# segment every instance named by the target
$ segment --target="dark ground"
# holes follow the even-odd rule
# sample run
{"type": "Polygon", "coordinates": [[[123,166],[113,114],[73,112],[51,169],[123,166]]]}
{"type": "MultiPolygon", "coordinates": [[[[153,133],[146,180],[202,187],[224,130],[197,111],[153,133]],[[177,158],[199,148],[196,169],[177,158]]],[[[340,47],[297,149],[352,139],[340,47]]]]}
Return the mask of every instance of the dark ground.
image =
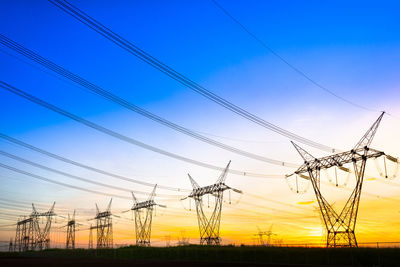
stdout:
{"type": "Polygon", "coordinates": [[[169,247],[127,247],[115,249],[88,250],[80,249],[73,250],[53,249],[41,251],[15,252],[11,253],[5,252],[0,253],[0,266],[107,266],[145,266],[156,267],[161,266],[165,267],[172,266],[217,266],[221,267],[228,266],[278,266],[282,267],[291,266],[394,266],[400,266],[400,248],[344,248],[328,249],[324,248],[268,247],[242,247],[224,246],[218,247],[196,246],[169,247]]]}
{"type": "Polygon", "coordinates": [[[276,267],[274,266],[285,267],[309,266],[311,265],[297,265],[293,264],[289,265],[267,264],[263,263],[235,262],[211,262],[203,263],[205,262],[182,261],[162,261],[118,259],[109,259],[93,258],[95,259],[81,258],[4,258],[0,260],[0,266],[57,266],[61,267],[72,266],[138,266],[161,267],[177,266],[192,267],[216,266],[223,267],[247,266],[252,267],[261,266],[265,266],[276,267]]]}

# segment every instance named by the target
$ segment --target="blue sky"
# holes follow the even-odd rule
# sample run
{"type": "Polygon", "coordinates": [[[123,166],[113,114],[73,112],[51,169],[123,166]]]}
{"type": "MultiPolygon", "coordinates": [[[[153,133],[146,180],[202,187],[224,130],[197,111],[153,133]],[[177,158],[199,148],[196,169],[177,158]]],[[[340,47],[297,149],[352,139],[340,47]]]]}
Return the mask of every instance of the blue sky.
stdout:
{"type": "MultiPolygon", "coordinates": [[[[349,148],[354,145],[379,114],[354,107],[317,88],[268,52],[209,1],[70,1],[74,4],[150,54],[217,94],[273,123],[310,139],[332,146],[349,148]]],[[[400,5],[397,1],[363,1],[324,3],[317,1],[220,1],[221,4],[242,23],[280,55],[314,79],[339,95],[377,111],[384,110],[400,117],[400,19],[398,12],[400,5]]],[[[245,142],[221,138],[217,140],[269,157],[294,162],[301,162],[287,139],[249,122],[214,104],[144,63],[80,23],[49,2],[44,1],[2,1],[0,11],[0,33],[90,81],[158,115],[191,129],[224,137],[249,140],[245,142]]],[[[189,188],[186,172],[194,172],[203,185],[214,181],[218,173],[167,158],[124,143],[94,131],[2,90],[0,90],[0,131],[56,153],[119,173],[144,175],[141,179],[189,188]]],[[[0,45],[0,79],[62,108],[141,141],[180,154],[221,166],[231,159],[233,168],[266,173],[283,174],[292,171],[247,159],[213,147],[177,133],[64,81],[40,71],[40,67],[0,45]]],[[[55,196],[50,196],[55,187],[33,183],[1,169],[0,174],[6,178],[7,195],[23,194],[23,187],[11,178],[22,179],[36,187],[29,200],[39,198],[46,202],[55,197],[63,201],[73,196],[83,196],[66,190],[55,196]],[[40,194],[45,190],[50,195],[40,194]]],[[[376,143],[379,147],[397,155],[400,148],[396,138],[400,132],[398,118],[386,116],[376,143]]],[[[92,175],[0,141],[0,148],[51,166],[85,175],[92,175]]],[[[240,177],[233,176],[232,185],[251,189],[264,187],[264,181],[256,181],[251,185],[240,177]]],[[[270,189],[288,192],[287,188],[275,183],[270,189]]],[[[97,197],[87,197],[85,202],[89,207],[97,197]]],[[[3,158],[1,162],[22,166],[3,158]]],[[[323,153],[311,149],[317,156],[323,153]]]]}

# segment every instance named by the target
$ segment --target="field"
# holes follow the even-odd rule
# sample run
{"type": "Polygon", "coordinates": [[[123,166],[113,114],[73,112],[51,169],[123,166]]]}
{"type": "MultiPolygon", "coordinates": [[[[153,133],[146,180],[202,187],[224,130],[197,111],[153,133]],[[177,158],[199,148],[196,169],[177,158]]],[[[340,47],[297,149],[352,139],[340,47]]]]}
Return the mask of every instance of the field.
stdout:
{"type": "Polygon", "coordinates": [[[192,246],[168,247],[139,247],[133,246],[114,249],[89,250],[83,249],[68,250],[60,249],[53,249],[41,251],[17,252],[0,252],[0,266],[108,266],[112,265],[125,266],[142,266],[146,265],[157,266],[273,266],[400,266],[400,248],[344,248],[338,249],[282,247],[257,247],[245,246],[237,247],[229,246],[213,247],[190,245],[192,246]]]}

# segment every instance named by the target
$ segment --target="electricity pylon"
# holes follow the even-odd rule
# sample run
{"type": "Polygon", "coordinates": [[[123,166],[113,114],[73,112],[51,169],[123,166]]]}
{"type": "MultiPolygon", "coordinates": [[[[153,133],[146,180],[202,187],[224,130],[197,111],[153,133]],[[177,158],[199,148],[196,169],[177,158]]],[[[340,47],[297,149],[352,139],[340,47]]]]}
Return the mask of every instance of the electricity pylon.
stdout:
{"type": "Polygon", "coordinates": [[[10,238],[9,247],[9,252],[13,252],[14,251],[14,247],[12,238],[10,238]]]}
{"type": "Polygon", "coordinates": [[[54,210],[55,202],[54,202],[51,208],[46,212],[40,213],[36,209],[33,203],[32,206],[32,212],[28,217],[18,221],[17,223],[16,234],[14,242],[14,251],[23,251],[39,249],[40,250],[49,248],[50,242],[50,232],[52,220],[52,217],[55,216],[54,210]],[[43,229],[40,227],[39,220],[42,216],[46,218],[46,223],[43,229]]]}
{"type": "Polygon", "coordinates": [[[35,246],[40,250],[44,249],[48,249],[50,246],[50,232],[52,220],[52,217],[55,216],[54,210],[55,202],[54,202],[51,208],[46,212],[41,213],[37,211],[33,203],[32,202],[32,207],[33,211],[30,216],[33,220],[34,228],[36,236],[35,237],[35,246]],[[41,229],[39,222],[40,217],[45,217],[46,219],[46,223],[43,229],[41,229]]]}
{"type": "Polygon", "coordinates": [[[188,173],[188,175],[193,188],[192,191],[188,197],[195,200],[198,221],[200,236],[200,244],[213,245],[220,245],[221,240],[219,235],[220,227],[221,214],[223,201],[223,192],[230,189],[241,194],[241,190],[234,189],[228,186],[224,183],[226,178],[229,167],[231,160],[229,162],[218,179],[215,184],[203,187],[200,187],[188,173]],[[210,217],[208,219],[203,210],[203,196],[208,194],[215,197],[215,203],[213,211],[210,217]]]}
{"type": "Polygon", "coordinates": [[[88,249],[93,249],[93,228],[91,223],[89,230],[90,231],[89,234],[89,240],[88,249]]]}
{"type": "Polygon", "coordinates": [[[74,212],[72,216],[72,218],[71,219],[68,213],[68,217],[67,228],[66,247],[68,249],[75,249],[75,228],[76,224],[75,217],[75,209],[74,212]]]}
{"type": "Polygon", "coordinates": [[[155,185],[153,190],[150,194],[147,200],[139,203],[133,192],[132,193],[134,204],[131,210],[134,211],[135,221],[136,245],[141,246],[150,246],[151,228],[152,222],[152,218],[154,206],[167,207],[164,205],[159,205],[154,202],[155,192],[157,185],[155,185]],[[144,217],[140,214],[144,211],[145,213],[144,217]]]}
{"type": "Polygon", "coordinates": [[[258,233],[254,235],[259,238],[258,239],[260,246],[270,246],[271,244],[271,239],[272,235],[274,235],[272,231],[272,226],[274,225],[271,225],[268,231],[261,231],[261,230],[258,226],[258,233]],[[267,238],[266,242],[263,237],[266,236],[267,238]]]}
{"type": "Polygon", "coordinates": [[[16,235],[14,241],[14,251],[26,251],[34,248],[35,241],[34,237],[34,233],[33,220],[30,216],[29,218],[25,218],[17,221],[16,235]]]}
{"type": "Polygon", "coordinates": [[[355,229],[361,193],[364,177],[366,163],[369,158],[378,158],[386,153],[373,149],[369,147],[374,137],[378,127],[384,114],[384,111],[378,118],[353,149],[349,151],[335,154],[317,159],[300,147],[292,142],[296,149],[303,159],[304,163],[298,169],[294,174],[299,174],[308,173],[312,185],[318,202],[320,211],[327,231],[327,247],[357,247],[357,243],[355,233],[355,229]],[[320,170],[337,166],[340,167],[348,163],[353,164],[356,181],[355,187],[343,208],[338,214],[322,195],[320,189],[320,170]]]}
{"type": "MultiPolygon", "coordinates": [[[[97,230],[97,243],[96,248],[112,248],[113,246],[113,235],[112,220],[111,207],[112,199],[111,199],[107,208],[104,212],[100,212],[98,207],[96,203],[96,217],[93,219],[96,219],[96,226],[91,226],[90,230],[95,229],[97,230]]],[[[89,246],[90,244],[90,239],[89,241],[89,246]]]]}

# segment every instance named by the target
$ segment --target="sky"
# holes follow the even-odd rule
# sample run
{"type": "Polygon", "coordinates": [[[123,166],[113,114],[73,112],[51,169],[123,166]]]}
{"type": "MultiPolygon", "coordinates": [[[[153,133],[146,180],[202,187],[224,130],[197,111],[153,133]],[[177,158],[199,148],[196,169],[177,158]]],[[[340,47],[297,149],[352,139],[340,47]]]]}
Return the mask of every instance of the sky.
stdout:
{"type": "MultiPolygon", "coordinates": [[[[397,1],[338,1],[334,3],[279,1],[217,1],[233,16],[278,55],[312,79],[342,98],[367,108],[360,108],[328,93],[301,76],[247,33],[211,1],[84,1],[70,0],[73,4],[154,57],[220,96],[273,124],[314,141],[343,150],[350,150],[383,111],[387,111],[371,146],[395,157],[399,157],[400,111],[400,21],[397,1]]],[[[48,70],[0,44],[0,80],[63,109],[121,134],[173,153],[223,168],[231,160],[231,169],[263,174],[271,178],[259,178],[228,173],[226,184],[241,190],[243,194],[232,193],[230,203],[226,192],[221,223],[221,237],[224,244],[254,244],[256,231],[272,228],[274,241],[293,244],[323,242],[324,234],[313,191],[308,182],[300,181],[302,194],[293,193],[294,180],[280,178],[296,169],[278,166],[237,155],[186,136],[96,95],[48,70]]],[[[38,54],[122,98],[163,118],[231,146],[266,157],[300,165],[302,160],[287,138],[253,123],[210,101],[133,56],[78,21],[48,1],[6,1],[0,3],[0,33],[38,54]]],[[[105,171],[150,183],[184,189],[179,192],[162,189],[157,190],[156,202],[166,204],[168,208],[158,208],[153,221],[152,244],[165,245],[167,240],[174,244],[185,235],[193,244],[199,240],[196,214],[188,200],[181,201],[191,188],[188,173],[202,186],[214,183],[220,172],[170,158],[108,136],[30,102],[2,89],[0,93],[0,132],[50,152],[105,171]]],[[[77,209],[77,220],[83,222],[76,236],[79,246],[87,246],[88,228],[95,214],[95,202],[104,210],[111,196],[88,193],[39,180],[0,167],[0,241],[7,241],[15,236],[15,223],[19,216],[30,214],[32,202],[44,211],[56,202],[56,213],[64,217],[77,209]]],[[[122,213],[133,205],[129,191],[151,192],[151,187],[117,179],[68,164],[0,139],[0,150],[60,171],[124,189],[118,190],[71,179],[0,155],[0,163],[67,184],[122,196],[113,200],[112,211],[120,217],[114,217],[114,243],[119,244],[134,244],[134,224],[130,213],[122,213]]],[[[397,204],[400,197],[400,181],[381,178],[372,159],[368,164],[356,231],[359,242],[400,241],[400,211],[397,204]]],[[[355,185],[353,175],[342,189],[332,185],[324,172],[322,190],[339,211],[355,185]]],[[[66,220],[60,216],[53,225],[52,240],[54,246],[64,246],[66,220]]],[[[301,145],[315,157],[329,155],[325,151],[301,145]]],[[[388,161],[388,171],[396,174],[396,166],[388,161]]],[[[347,180],[347,175],[341,172],[338,179],[344,184],[347,180]]],[[[147,194],[136,194],[140,201],[146,199],[147,194]]]]}

